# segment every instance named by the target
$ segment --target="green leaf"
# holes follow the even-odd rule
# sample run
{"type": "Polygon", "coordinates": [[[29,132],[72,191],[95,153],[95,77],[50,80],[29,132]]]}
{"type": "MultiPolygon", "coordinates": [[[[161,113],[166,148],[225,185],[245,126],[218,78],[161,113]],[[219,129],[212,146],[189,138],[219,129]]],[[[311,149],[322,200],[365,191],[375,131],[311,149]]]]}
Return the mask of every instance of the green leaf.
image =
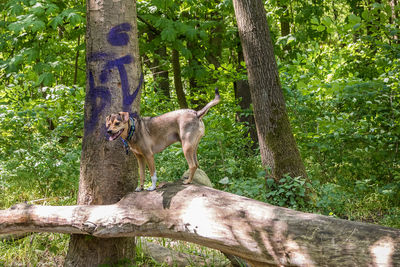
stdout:
{"type": "Polygon", "coordinates": [[[311,23],[317,25],[319,24],[319,22],[317,18],[315,17],[314,16],[311,20],[311,23]]]}
{"type": "Polygon", "coordinates": [[[175,41],[176,37],[176,32],[172,26],[168,26],[168,27],[164,29],[161,33],[161,37],[163,41],[164,40],[171,42],[175,41]]]}
{"type": "Polygon", "coordinates": [[[320,26],[317,26],[316,30],[317,28],[317,31],[321,32],[325,30],[326,27],[322,25],[318,25],[320,26]]]}
{"type": "Polygon", "coordinates": [[[357,30],[361,27],[361,23],[357,23],[353,26],[353,30],[357,30]]]}
{"type": "Polygon", "coordinates": [[[71,24],[75,26],[76,25],[80,24],[83,19],[79,14],[72,12],[68,14],[67,18],[71,23],[71,24]]]}
{"type": "Polygon", "coordinates": [[[30,61],[34,61],[38,59],[39,57],[39,50],[36,48],[30,48],[25,51],[24,50],[24,55],[28,56],[27,57],[27,60],[30,61]]]}
{"type": "Polygon", "coordinates": [[[15,3],[15,4],[10,7],[11,13],[12,14],[17,15],[17,16],[22,14],[24,10],[23,6],[20,3],[16,2],[15,3]]]}
{"type": "Polygon", "coordinates": [[[46,26],[44,22],[40,20],[36,20],[38,21],[34,21],[32,25],[32,31],[35,32],[41,31],[46,28],[44,27],[46,26]]]}
{"type": "Polygon", "coordinates": [[[45,13],[45,9],[44,9],[42,4],[40,3],[36,3],[30,10],[31,12],[37,16],[40,16],[44,14],[45,13]]]}
{"type": "Polygon", "coordinates": [[[191,41],[195,40],[197,32],[195,28],[189,27],[186,31],[185,33],[189,40],[191,40],[191,41]]]}
{"type": "Polygon", "coordinates": [[[225,185],[230,183],[228,182],[230,182],[228,177],[225,177],[221,179],[220,178],[219,183],[225,185]]]}
{"type": "Polygon", "coordinates": [[[61,25],[63,23],[63,19],[60,15],[55,17],[50,21],[50,26],[54,29],[55,29],[59,26],[57,25],[61,25]]]}
{"type": "Polygon", "coordinates": [[[367,21],[371,19],[371,15],[369,11],[368,10],[364,10],[361,15],[364,20],[368,20],[367,21]]]}
{"type": "Polygon", "coordinates": [[[269,177],[266,181],[268,187],[270,187],[275,183],[274,179],[270,178],[269,177]]]}
{"type": "Polygon", "coordinates": [[[20,22],[22,21],[19,21],[12,23],[8,25],[8,29],[13,32],[18,33],[24,29],[24,25],[20,22]]]}
{"type": "Polygon", "coordinates": [[[359,23],[361,22],[361,18],[353,14],[350,14],[348,18],[350,23],[353,24],[359,23]]]}
{"type": "Polygon", "coordinates": [[[327,17],[323,17],[322,22],[324,25],[328,27],[332,25],[333,21],[332,20],[329,16],[325,16],[327,17]]]}
{"type": "Polygon", "coordinates": [[[287,44],[292,43],[290,42],[296,41],[296,37],[292,36],[290,36],[287,40],[287,44]]]}
{"type": "Polygon", "coordinates": [[[51,73],[46,72],[42,74],[41,74],[38,79],[37,84],[39,84],[43,83],[44,86],[51,86],[54,82],[55,78],[54,80],[54,75],[51,73]]]}
{"type": "MultiPolygon", "coordinates": [[[[266,176],[266,172],[267,171],[263,170],[259,172],[258,171],[257,176],[258,178],[262,178],[266,176]]],[[[244,111],[252,113],[251,112],[251,111],[247,109],[248,110],[242,110],[244,111]]],[[[251,115],[253,114],[249,114],[247,115],[251,115]]]]}
{"type": "Polygon", "coordinates": [[[46,8],[46,15],[51,15],[56,14],[59,10],[58,6],[54,4],[48,4],[46,8]]]}
{"type": "Polygon", "coordinates": [[[187,59],[191,59],[192,58],[192,54],[190,50],[185,47],[181,47],[180,50],[180,51],[182,55],[183,56],[187,59]]]}

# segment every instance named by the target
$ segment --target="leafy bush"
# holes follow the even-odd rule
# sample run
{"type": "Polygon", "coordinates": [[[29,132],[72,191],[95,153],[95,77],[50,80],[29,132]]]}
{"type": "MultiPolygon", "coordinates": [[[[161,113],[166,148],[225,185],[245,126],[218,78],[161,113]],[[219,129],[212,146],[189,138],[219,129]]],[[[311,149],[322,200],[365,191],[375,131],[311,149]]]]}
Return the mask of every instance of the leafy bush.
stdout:
{"type": "Polygon", "coordinates": [[[275,205],[282,206],[299,210],[300,209],[304,209],[309,206],[308,201],[307,195],[310,194],[311,189],[311,185],[306,179],[299,177],[295,177],[293,178],[288,175],[286,175],[278,181],[280,183],[276,183],[274,179],[270,178],[266,179],[267,189],[266,198],[268,203],[275,205]]]}
{"type": "MultiPolygon", "coordinates": [[[[14,99],[7,95],[3,96],[3,103],[0,107],[1,112],[0,121],[3,130],[0,136],[0,157],[1,161],[0,168],[1,172],[0,185],[3,189],[8,188],[37,191],[43,197],[62,195],[75,195],[79,173],[80,151],[80,141],[77,137],[82,135],[82,120],[83,94],[82,88],[59,87],[47,88],[41,92],[46,92],[46,98],[37,99],[25,98],[14,99]]],[[[9,87],[7,92],[14,91],[24,91],[17,87],[9,87]]],[[[16,201],[24,201],[28,200],[23,198],[16,201]]]]}

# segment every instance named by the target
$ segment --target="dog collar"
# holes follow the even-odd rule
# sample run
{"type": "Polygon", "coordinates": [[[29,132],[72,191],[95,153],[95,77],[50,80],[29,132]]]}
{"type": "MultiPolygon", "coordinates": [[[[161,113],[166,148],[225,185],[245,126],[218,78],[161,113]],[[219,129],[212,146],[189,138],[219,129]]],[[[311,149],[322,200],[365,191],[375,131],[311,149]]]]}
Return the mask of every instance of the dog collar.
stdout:
{"type": "Polygon", "coordinates": [[[129,120],[130,119],[131,126],[130,127],[128,134],[127,140],[129,141],[132,137],[135,130],[135,125],[134,121],[130,116],[129,120]]]}
{"type": "Polygon", "coordinates": [[[135,130],[135,125],[134,121],[130,116],[130,123],[131,125],[129,129],[128,135],[126,140],[121,137],[120,137],[124,145],[125,151],[126,149],[126,153],[128,156],[129,150],[129,145],[128,143],[132,137],[135,130]]]}

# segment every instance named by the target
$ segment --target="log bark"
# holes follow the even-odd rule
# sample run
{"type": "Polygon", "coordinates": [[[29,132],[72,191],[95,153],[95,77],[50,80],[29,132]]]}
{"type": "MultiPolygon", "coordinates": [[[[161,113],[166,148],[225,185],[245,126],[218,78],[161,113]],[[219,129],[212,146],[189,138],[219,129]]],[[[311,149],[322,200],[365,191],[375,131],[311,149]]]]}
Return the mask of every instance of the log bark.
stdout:
{"type": "Polygon", "coordinates": [[[348,221],[315,214],[309,214],[271,205],[229,193],[198,185],[185,185],[174,183],[151,192],[130,193],[117,203],[109,205],[45,206],[22,204],[15,205],[7,210],[0,211],[0,234],[28,232],[55,232],[91,235],[102,238],[136,236],[166,237],[188,241],[216,249],[242,258],[254,266],[400,266],[400,229],[394,229],[377,225],[348,221]]]}

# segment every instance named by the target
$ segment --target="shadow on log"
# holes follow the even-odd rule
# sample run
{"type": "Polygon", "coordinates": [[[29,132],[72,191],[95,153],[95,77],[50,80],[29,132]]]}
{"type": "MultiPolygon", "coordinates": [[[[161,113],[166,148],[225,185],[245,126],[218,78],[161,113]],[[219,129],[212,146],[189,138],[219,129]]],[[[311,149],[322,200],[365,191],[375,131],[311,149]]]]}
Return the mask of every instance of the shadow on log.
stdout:
{"type": "Polygon", "coordinates": [[[229,193],[202,186],[174,183],[152,192],[130,193],[114,205],[43,206],[19,204],[0,212],[0,234],[30,232],[54,232],[93,235],[102,238],[129,236],[142,236],[165,237],[183,240],[206,246],[244,259],[253,266],[400,266],[400,230],[376,225],[342,220],[320,215],[304,213],[271,205],[229,193]]]}

